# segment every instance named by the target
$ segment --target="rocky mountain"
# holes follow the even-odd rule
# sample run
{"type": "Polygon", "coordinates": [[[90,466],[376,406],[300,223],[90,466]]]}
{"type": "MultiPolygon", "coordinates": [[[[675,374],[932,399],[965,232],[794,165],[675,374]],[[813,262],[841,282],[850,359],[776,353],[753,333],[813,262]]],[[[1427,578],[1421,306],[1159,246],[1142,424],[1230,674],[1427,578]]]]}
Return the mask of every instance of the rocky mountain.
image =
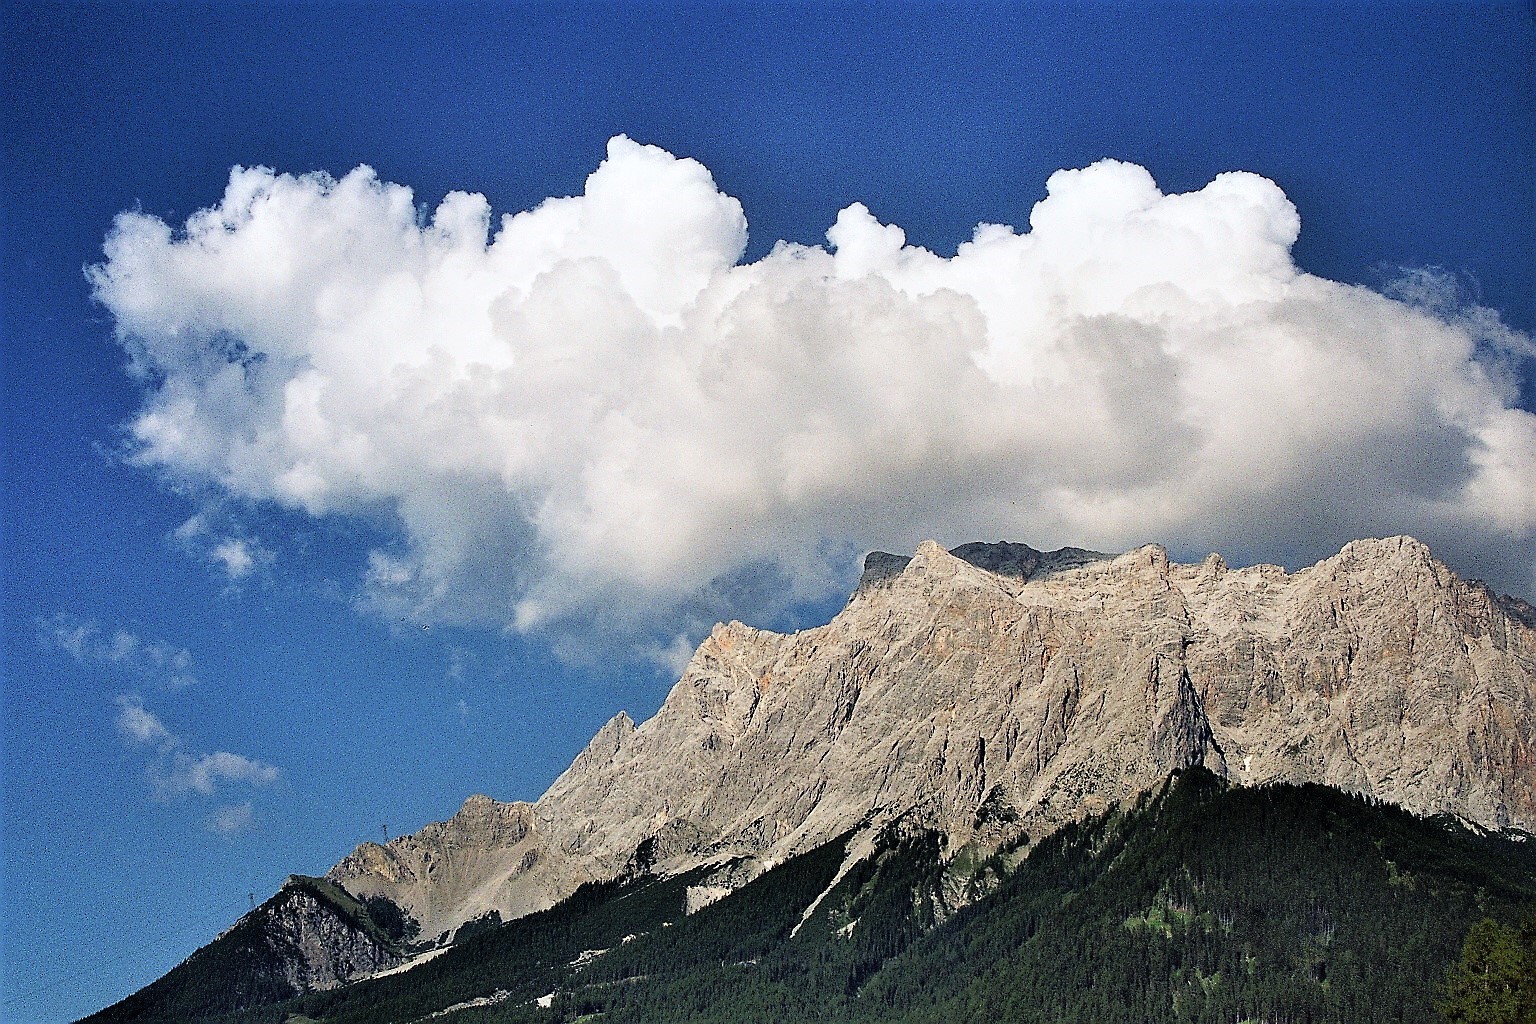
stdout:
{"type": "Polygon", "coordinates": [[[1216,554],[1195,565],[1174,564],[1157,545],[1114,556],[1073,549],[1042,553],[1018,544],[922,545],[911,558],[875,552],[847,606],[827,625],[786,635],[734,623],[718,626],[697,651],[657,714],[639,726],[622,713],[609,722],[538,802],[509,804],[473,796],[452,819],[382,845],[366,843],[332,869],[328,879],[358,897],[385,896],[419,921],[423,937],[448,937],[469,920],[511,920],[554,905],[585,883],[704,870],[687,889],[690,908],[707,905],[782,862],[851,833],[844,871],[861,859],[892,822],[933,832],[946,860],[1044,836],[1151,790],[1177,770],[1198,766],[1235,784],[1317,783],[1426,814],[1447,814],[1489,829],[1536,829],[1536,615],[1529,606],[1459,578],[1411,537],[1351,542],[1337,555],[1293,574],[1270,564],[1231,570],[1216,554]]]}
{"type": "Polygon", "coordinates": [[[950,1020],[982,1005],[1011,1020],[1262,1020],[1303,1005],[1312,1021],[1428,1020],[1435,982],[1476,913],[1513,914],[1536,895],[1536,765],[1536,610],[1459,578],[1411,538],[1358,541],[1306,570],[1174,563],[1155,545],[1116,555],[1008,544],[922,545],[912,557],[872,552],[848,605],[826,625],[785,636],[735,623],[715,627],[657,713],[642,725],[617,714],[535,804],[471,797],[454,817],[383,845],[365,843],[321,879],[293,878],[276,896],[162,979],[91,1021],[384,1024],[452,1016],[493,1021],[573,1020],[611,1011],[628,1020],[822,1019],[865,1020],[950,1020]],[[1012,979],[1036,978],[1023,1005],[1012,979]]]}

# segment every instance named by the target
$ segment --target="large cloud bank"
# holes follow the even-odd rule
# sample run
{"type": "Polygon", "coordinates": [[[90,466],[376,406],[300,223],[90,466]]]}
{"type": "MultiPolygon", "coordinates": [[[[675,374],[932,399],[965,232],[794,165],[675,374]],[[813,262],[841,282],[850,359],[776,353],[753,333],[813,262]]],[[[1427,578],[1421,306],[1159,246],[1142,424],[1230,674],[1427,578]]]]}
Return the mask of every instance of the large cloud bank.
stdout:
{"type": "MultiPolygon", "coordinates": [[[[1517,408],[1517,366],[1530,344],[1482,310],[1397,298],[1304,274],[1290,259],[1300,217],[1277,185],[1252,173],[1224,173],[1195,193],[1164,195],[1144,168],[1111,160],[1053,174],[1025,232],[986,223],[948,259],[914,246],[859,204],[839,212],[825,248],[782,243],[757,262],[742,263],[748,223],[701,164],[617,137],[580,196],[553,199],[495,225],[483,196],[452,192],[428,217],[407,190],[361,167],[342,178],[235,168],[222,201],[175,229],[143,212],[120,215],[90,276],[147,391],[132,431],[137,459],[224,502],[232,497],[321,515],[382,514],[398,531],[363,568],[374,601],[426,621],[487,621],[523,630],[596,623],[629,630],[730,601],[763,606],[845,585],[849,557],[870,546],[909,549],[919,540],[1012,539],[1116,548],[1145,541],[1313,558],[1353,535],[1408,531],[1476,556],[1516,587],[1529,584],[1536,523],[1536,417],[1517,408]]],[[[1424,298],[1433,278],[1402,292],[1424,298]]]]}

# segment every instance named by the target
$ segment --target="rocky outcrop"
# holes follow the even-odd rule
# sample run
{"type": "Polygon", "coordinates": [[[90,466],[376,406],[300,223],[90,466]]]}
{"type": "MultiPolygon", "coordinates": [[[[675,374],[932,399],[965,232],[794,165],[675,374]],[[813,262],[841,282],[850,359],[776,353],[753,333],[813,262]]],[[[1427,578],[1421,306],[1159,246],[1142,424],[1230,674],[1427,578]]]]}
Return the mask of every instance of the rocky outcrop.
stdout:
{"type": "Polygon", "coordinates": [[[213,941],[194,952],[164,976],[121,1001],[84,1019],[80,1024],[109,1024],[207,1020],[281,1019],[285,1014],[252,1017],[248,1010],[281,1002],[303,993],[333,989],[410,963],[402,937],[408,929],[398,908],[374,900],[367,908],[344,889],[328,880],[292,875],[274,896],[245,915],[213,941]]]}
{"type": "Polygon", "coordinates": [[[1046,832],[1151,788],[1175,769],[1199,764],[1239,784],[1313,781],[1398,804],[1418,813],[1450,813],[1488,827],[1536,829],[1536,636],[1528,606],[1460,579],[1412,538],[1358,541],[1313,567],[1291,574],[1274,565],[1230,570],[1216,554],[1196,565],[1174,565],[1157,545],[1113,556],[1073,549],[1044,553],[1016,544],[970,544],[949,552],[928,541],[909,559],[874,552],[847,607],[827,625],[786,636],[734,623],[717,627],[695,654],[658,713],[638,728],[623,714],[610,722],[536,804],[504,804],[473,797],[452,820],[380,847],[367,843],[330,873],[357,894],[385,893],[422,920],[425,936],[495,909],[506,919],[548,906],[582,882],[641,871],[670,872],[736,857],[767,865],[863,825],[873,829],[900,817],[943,833],[950,849],[1046,832]]]}
{"type": "MultiPolygon", "coordinates": [[[[482,795],[473,795],[451,819],[384,844],[364,843],[331,870],[328,877],[360,896],[386,895],[419,921],[422,939],[447,940],[458,926],[495,910],[505,921],[546,908],[595,877],[578,862],[553,852],[530,803],[501,803],[482,795]]],[[[612,723],[591,742],[596,747],[613,727],[612,723]]]]}
{"type": "Polygon", "coordinates": [[[308,879],[291,879],[277,895],[260,909],[262,937],[286,982],[297,992],[327,990],[404,963],[405,957],[375,929],[363,923],[358,913],[350,913],[337,903],[346,902],[345,894],[328,894],[308,879]]]}

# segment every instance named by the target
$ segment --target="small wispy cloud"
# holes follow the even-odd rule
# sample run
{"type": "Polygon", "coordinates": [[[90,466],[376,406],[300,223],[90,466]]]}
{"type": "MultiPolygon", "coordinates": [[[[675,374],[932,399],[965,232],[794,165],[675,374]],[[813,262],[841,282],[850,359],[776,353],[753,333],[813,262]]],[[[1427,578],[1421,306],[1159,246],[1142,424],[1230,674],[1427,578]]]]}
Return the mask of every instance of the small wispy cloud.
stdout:
{"type": "Polygon", "coordinates": [[[245,579],[257,569],[275,560],[274,552],[255,538],[245,535],[236,523],[223,521],[214,511],[205,510],[188,519],[171,532],[171,539],[187,554],[216,566],[233,583],[245,579]]]}
{"type": "Polygon", "coordinates": [[[193,795],[214,796],[225,783],[242,783],[254,786],[267,786],[279,779],[280,771],[275,766],[238,754],[220,751],[198,756],[174,750],[166,760],[151,764],[149,771],[157,799],[166,802],[193,795]]]}
{"type": "Polygon", "coordinates": [[[180,742],[161,721],[157,716],[145,708],[140,698],[133,695],[122,695],[117,700],[119,711],[116,722],[119,733],[130,744],[138,746],[175,746],[180,742]]]}
{"type": "Polygon", "coordinates": [[[109,667],[132,673],[172,689],[179,689],[195,684],[192,655],[185,649],[161,642],[147,640],[124,629],[107,627],[92,619],[84,619],[62,611],[36,620],[37,638],[42,647],[66,653],[81,665],[109,667]]]}
{"type": "Polygon", "coordinates": [[[209,554],[211,559],[222,566],[231,579],[240,579],[249,574],[256,563],[256,557],[249,542],[237,539],[226,539],[213,547],[209,554]]]}
{"type": "MultiPolygon", "coordinates": [[[[216,797],[227,786],[265,787],[281,778],[280,768],[257,759],[226,751],[200,753],[189,750],[183,737],[173,731],[133,693],[116,697],[118,712],[115,724],[120,737],[131,749],[154,748],[146,768],[153,799],[164,804],[195,797],[216,797]]],[[[227,836],[240,832],[252,817],[251,803],[225,804],[215,812],[208,825],[214,831],[227,836]]]]}
{"type": "Polygon", "coordinates": [[[250,800],[239,803],[221,805],[207,820],[208,829],[222,836],[232,837],[245,831],[251,826],[254,816],[253,806],[250,800]]]}
{"type": "MultiPolygon", "coordinates": [[[[230,786],[265,787],[281,778],[280,768],[258,759],[226,751],[201,752],[190,748],[187,740],[147,706],[140,692],[127,692],[114,698],[117,710],[113,726],[125,747],[146,752],[145,770],[153,799],[164,804],[190,798],[214,798],[230,786]]],[[[105,626],[97,621],[61,612],[35,620],[37,641],[44,648],[61,652],[82,665],[127,673],[168,689],[182,689],[195,683],[192,655],[187,650],[161,642],[147,640],[124,629],[105,626]]],[[[222,835],[236,835],[252,819],[249,802],[223,804],[209,822],[209,828],[222,835]]]]}
{"type": "Polygon", "coordinates": [[[468,672],[473,666],[477,660],[475,654],[471,649],[457,645],[452,645],[447,650],[448,658],[447,679],[454,683],[464,683],[468,672]]]}
{"type": "Polygon", "coordinates": [[[693,655],[697,643],[685,633],[679,633],[666,645],[655,644],[644,649],[643,653],[646,659],[661,670],[674,675],[680,675],[693,655]]]}

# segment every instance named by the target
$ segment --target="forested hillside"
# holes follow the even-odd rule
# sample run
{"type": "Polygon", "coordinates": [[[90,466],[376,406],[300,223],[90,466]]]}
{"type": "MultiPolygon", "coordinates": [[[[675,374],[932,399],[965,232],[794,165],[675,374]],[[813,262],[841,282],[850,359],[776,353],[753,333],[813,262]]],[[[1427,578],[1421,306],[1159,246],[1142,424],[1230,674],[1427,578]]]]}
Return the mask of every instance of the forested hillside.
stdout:
{"type": "MultiPolygon", "coordinates": [[[[797,936],[754,962],[748,945],[730,949],[715,921],[702,916],[689,924],[721,946],[713,962],[669,960],[637,945],[582,973],[581,986],[553,1006],[566,1020],[601,1012],[605,1021],[839,1020],[949,1024],[960,1019],[1043,1023],[1274,1021],[1308,1024],[1438,1020],[1434,999],[1470,925],[1484,915],[1511,920],[1536,897],[1536,853],[1525,843],[1478,835],[1316,787],[1229,788],[1196,770],[1130,813],[1067,829],[1046,840],[1012,873],[1005,855],[981,864],[971,886],[996,890],[927,931],[943,881],[920,841],[900,844],[876,867],[848,877],[797,936]]],[[[466,1013],[465,1021],[530,1021],[551,1019],[524,1006],[466,1013]]],[[[686,946],[685,935],[668,935],[671,944],[686,946]]]]}

